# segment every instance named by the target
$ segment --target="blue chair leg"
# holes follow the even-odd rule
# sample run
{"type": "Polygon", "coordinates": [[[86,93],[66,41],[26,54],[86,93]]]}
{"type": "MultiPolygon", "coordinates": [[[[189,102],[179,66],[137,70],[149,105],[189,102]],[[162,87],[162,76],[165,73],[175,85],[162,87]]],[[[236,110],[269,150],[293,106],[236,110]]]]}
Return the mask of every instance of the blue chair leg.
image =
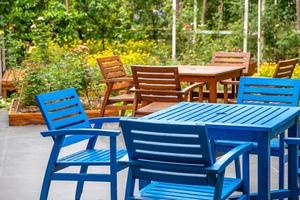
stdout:
{"type": "MultiPolygon", "coordinates": [[[[76,200],[80,200],[83,189],[84,183],[84,181],[80,180],[82,181],[78,181],[76,190],[75,199],[76,200]]],[[[86,166],[82,166],[80,170],[80,173],[83,174],[87,173],[88,167],[86,166]]]]}
{"type": "Polygon", "coordinates": [[[117,168],[117,164],[116,160],[117,160],[116,142],[116,138],[112,138],[114,137],[110,138],[110,172],[110,179],[111,177],[110,183],[111,189],[110,187],[111,196],[111,200],[117,200],[117,168]]]}
{"type": "Polygon", "coordinates": [[[284,175],[285,169],[284,171],[285,163],[285,158],[284,141],[284,133],[282,133],[281,135],[280,133],[279,144],[279,189],[283,189],[284,187],[284,175]]]}
{"type": "Polygon", "coordinates": [[[53,171],[55,168],[55,163],[59,154],[60,148],[61,142],[62,144],[63,137],[61,136],[62,137],[58,137],[54,144],[54,145],[52,149],[48,163],[44,177],[42,188],[40,196],[40,200],[47,200],[49,190],[50,186],[52,173],[55,171],[53,171]]]}
{"type": "Polygon", "coordinates": [[[48,195],[51,182],[52,168],[53,167],[48,165],[46,171],[46,173],[45,173],[43,182],[40,196],[40,200],[47,200],[48,195]]]}
{"type": "Polygon", "coordinates": [[[111,200],[117,200],[117,177],[116,173],[112,174],[111,175],[111,184],[110,182],[111,186],[110,184],[111,188],[110,187],[111,194],[111,200]]]}
{"type": "Polygon", "coordinates": [[[135,180],[132,176],[132,173],[130,169],[129,168],[127,178],[127,182],[125,196],[125,200],[130,200],[133,196],[134,192],[135,180]]]}

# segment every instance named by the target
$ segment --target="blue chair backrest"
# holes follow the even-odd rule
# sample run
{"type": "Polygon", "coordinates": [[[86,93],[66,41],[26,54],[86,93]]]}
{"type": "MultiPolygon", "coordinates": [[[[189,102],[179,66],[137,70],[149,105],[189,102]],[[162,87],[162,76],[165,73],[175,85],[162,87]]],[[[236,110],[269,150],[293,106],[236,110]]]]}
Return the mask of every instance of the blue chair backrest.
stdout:
{"type": "Polygon", "coordinates": [[[239,104],[247,104],[262,105],[293,106],[297,107],[299,102],[300,80],[294,79],[265,78],[243,77],[240,80],[237,102],[239,104]]]}
{"type": "MultiPolygon", "coordinates": [[[[36,99],[39,107],[47,126],[49,130],[69,129],[82,128],[89,128],[91,127],[86,114],[78,96],[74,88],[67,89],[36,95],[36,99]]],[[[70,135],[65,137],[63,146],[71,145],[80,141],[92,138],[94,136],[74,136],[70,135]]]]}
{"type": "Polygon", "coordinates": [[[124,118],[119,121],[122,129],[130,162],[131,163],[133,176],[141,179],[192,184],[207,184],[208,179],[203,168],[212,165],[212,155],[207,135],[205,126],[197,124],[166,124],[151,122],[145,122],[135,119],[128,119],[124,118]]]}

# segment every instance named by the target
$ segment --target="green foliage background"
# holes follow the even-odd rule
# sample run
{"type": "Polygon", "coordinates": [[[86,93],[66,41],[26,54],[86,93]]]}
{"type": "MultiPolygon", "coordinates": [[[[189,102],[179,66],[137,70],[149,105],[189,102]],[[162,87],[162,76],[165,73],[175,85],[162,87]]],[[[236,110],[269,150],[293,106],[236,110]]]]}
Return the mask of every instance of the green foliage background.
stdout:
{"type": "MultiPolygon", "coordinates": [[[[26,68],[28,72],[21,85],[23,93],[20,98],[25,106],[34,104],[34,95],[39,93],[67,87],[76,87],[81,94],[88,97],[89,95],[87,91],[96,90],[103,87],[96,83],[102,78],[93,60],[98,56],[117,54],[121,55],[125,65],[136,64],[173,64],[171,53],[172,1],[154,0],[70,0],[70,9],[67,13],[64,0],[0,0],[0,32],[4,32],[6,51],[6,62],[8,67],[17,67],[26,68]],[[71,52],[77,45],[84,45],[89,48],[89,52],[71,52]]],[[[205,27],[198,26],[198,30],[212,30],[216,31],[225,30],[233,31],[231,35],[208,34],[197,34],[193,42],[193,6],[194,0],[177,0],[179,6],[177,14],[177,63],[190,64],[205,64],[210,61],[212,52],[217,51],[238,51],[242,50],[243,32],[243,18],[244,0],[212,0],[208,1],[205,18],[205,27]]],[[[280,59],[299,57],[300,47],[300,36],[295,30],[296,13],[294,0],[278,0],[276,6],[273,0],[265,0],[265,9],[263,18],[264,36],[263,56],[265,60],[275,62],[280,59]]],[[[257,49],[257,1],[250,1],[249,18],[249,50],[255,59],[257,49]]],[[[200,24],[200,12],[203,0],[198,0],[198,23],[200,24]]]]}

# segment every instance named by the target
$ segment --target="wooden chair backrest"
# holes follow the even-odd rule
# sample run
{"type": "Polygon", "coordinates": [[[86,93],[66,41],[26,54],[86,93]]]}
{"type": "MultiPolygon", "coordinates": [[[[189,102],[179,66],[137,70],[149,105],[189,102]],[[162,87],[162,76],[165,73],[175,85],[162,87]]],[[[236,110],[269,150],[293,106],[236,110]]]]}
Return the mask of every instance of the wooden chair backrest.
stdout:
{"type": "MultiPolygon", "coordinates": [[[[80,128],[91,128],[88,118],[86,114],[78,96],[74,88],[68,88],[70,89],[65,89],[51,92],[42,94],[36,95],[36,100],[43,117],[49,130],[71,129],[80,128]]],[[[71,135],[65,137],[63,146],[67,146],[84,140],[92,138],[94,136],[79,136],[71,135]]]]}
{"type": "Polygon", "coordinates": [[[237,102],[239,104],[267,105],[278,106],[293,106],[297,107],[299,103],[300,80],[290,79],[282,78],[284,79],[272,78],[263,78],[245,77],[241,77],[239,87],[237,102]]]}
{"type": "Polygon", "coordinates": [[[177,102],[182,101],[182,95],[178,93],[181,89],[179,78],[178,67],[169,67],[147,66],[132,66],[132,71],[134,86],[136,90],[136,95],[139,101],[154,102],[177,102]]]}
{"type": "MultiPolygon", "coordinates": [[[[250,65],[251,55],[250,53],[240,52],[214,52],[212,56],[211,65],[216,66],[235,66],[244,67],[243,74],[250,74],[256,69],[250,69],[250,65]]],[[[254,67],[252,64],[251,67],[254,67]]]]}
{"type": "Polygon", "coordinates": [[[133,167],[132,173],[134,177],[141,179],[160,181],[194,184],[207,184],[207,177],[204,170],[201,170],[213,164],[211,149],[209,143],[205,126],[200,124],[175,124],[167,123],[167,124],[152,122],[147,122],[140,120],[126,118],[122,118],[120,121],[129,158],[129,162],[137,165],[133,167]]]}
{"type": "Polygon", "coordinates": [[[298,59],[297,58],[293,59],[280,61],[278,62],[274,73],[273,76],[273,78],[291,78],[296,65],[298,63],[298,59]]]}
{"type": "Polygon", "coordinates": [[[124,69],[123,64],[121,61],[119,56],[116,55],[114,56],[99,58],[96,59],[100,68],[102,74],[104,79],[108,80],[109,79],[123,77],[127,76],[126,75],[126,73],[124,69]]]}

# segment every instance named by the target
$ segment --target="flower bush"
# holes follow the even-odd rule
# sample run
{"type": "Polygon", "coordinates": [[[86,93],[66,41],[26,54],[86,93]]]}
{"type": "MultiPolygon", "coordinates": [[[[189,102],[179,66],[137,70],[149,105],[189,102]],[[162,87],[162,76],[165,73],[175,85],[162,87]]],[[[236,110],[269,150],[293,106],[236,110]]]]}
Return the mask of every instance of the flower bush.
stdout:
{"type": "Polygon", "coordinates": [[[134,64],[156,65],[161,63],[162,58],[155,49],[158,49],[154,42],[148,41],[130,41],[124,44],[117,43],[113,43],[107,46],[106,50],[101,50],[97,48],[100,43],[97,41],[90,40],[85,43],[77,41],[70,45],[59,46],[56,42],[50,41],[41,45],[37,45],[30,47],[27,53],[26,60],[22,63],[26,68],[26,74],[23,80],[19,84],[20,92],[19,97],[21,106],[30,106],[36,104],[34,97],[37,94],[70,87],[76,88],[81,97],[85,98],[88,106],[91,108],[99,106],[100,99],[106,85],[100,84],[102,77],[95,58],[114,55],[118,54],[127,70],[128,74],[131,74],[130,66],[134,64]],[[99,103],[92,103],[95,101],[99,103]]]}
{"type": "MultiPolygon", "coordinates": [[[[256,76],[271,77],[272,77],[275,71],[276,67],[276,63],[268,62],[264,62],[266,63],[262,63],[262,65],[261,65],[259,70],[259,74],[254,75],[256,76]]],[[[293,78],[300,78],[300,64],[297,64],[293,73],[292,79],[293,78]]]]}

